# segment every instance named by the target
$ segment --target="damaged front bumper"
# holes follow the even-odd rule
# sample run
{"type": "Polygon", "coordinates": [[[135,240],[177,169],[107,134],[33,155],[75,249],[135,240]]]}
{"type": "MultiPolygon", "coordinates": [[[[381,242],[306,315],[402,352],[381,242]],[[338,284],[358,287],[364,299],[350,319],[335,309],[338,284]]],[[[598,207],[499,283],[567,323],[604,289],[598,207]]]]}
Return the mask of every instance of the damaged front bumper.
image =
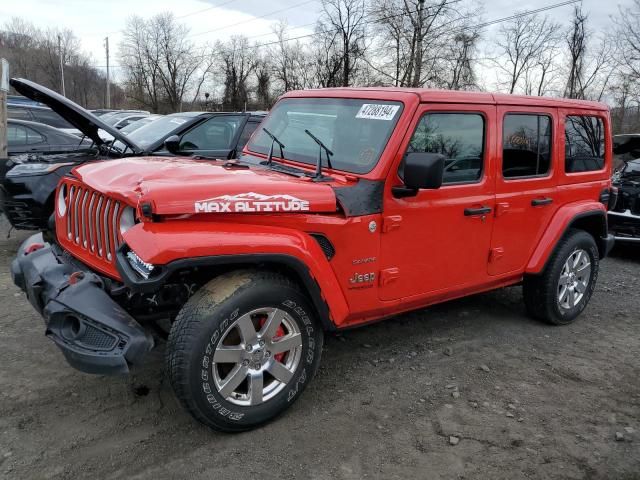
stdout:
{"type": "Polygon", "coordinates": [[[40,233],[26,240],[21,246],[11,266],[13,282],[25,292],[30,302],[43,317],[46,325],[46,334],[62,351],[70,365],[86,373],[105,374],[115,374],[128,373],[130,365],[139,364],[148,351],[154,347],[153,338],[121,307],[105,291],[102,278],[66,256],[59,247],[44,242],[40,233]]]}

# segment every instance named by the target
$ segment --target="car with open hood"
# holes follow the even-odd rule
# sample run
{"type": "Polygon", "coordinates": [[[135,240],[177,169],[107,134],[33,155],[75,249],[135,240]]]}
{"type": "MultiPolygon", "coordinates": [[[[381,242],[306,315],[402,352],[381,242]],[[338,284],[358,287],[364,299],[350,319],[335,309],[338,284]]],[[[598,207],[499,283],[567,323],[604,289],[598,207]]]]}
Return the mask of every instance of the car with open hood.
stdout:
{"type": "Polygon", "coordinates": [[[640,245],[640,158],[636,158],[631,160],[625,160],[624,164],[614,175],[613,185],[618,188],[617,200],[614,208],[608,213],[609,229],[615,237],[617,242],[626,243],[632,243],[640,245]]]}
{"type": "MultiPolygon", "coordinates": [[[[595,102],[464,92],[388,88],[356,89],[344,88],[289,92],[281,97],[236,160],[178,156],[121,159],[78,166],[59,183],[55,198],[56,242],[48,243],[38,234],[23,242],[12,264],[12,278],[46,322],[46,335],[58,346],[71,365],[88,373],[125,373],[140,364],[165,333],[167,377],[180,403],[199,421],[215,429],[235,432],[257,427],[283,413],[301,394],[318,370],[325,333],[347,329],[448,300],[508,286],[522,285],[525,308],[533,317],[555,325],[569,325],[587,306],[596,286],[599,264],[614,245],[605,220],[611,196],[611,122],[608,106],[595,102]]],[[[212,131],[170,139],[174,145],[197,146],[210,134],[225,129],[216,123],[212,131]]],[[[167,116],[137,131],[149,128],[177,117],[167,116]]],[[[42,360],[41,353],[33,360],[35,369],[42,360]]]]}
{"type": "Polygon", "coordinates": [[[34,82],[23,79],[15,78],[10,81],[12,87],[21,94],[48,107],[48,110],[54,112],[73,128],[81,132],[82,137],[76,137],[78,142],[83,144],[84,148],[80,151],[70,148],[68,153],[58,152],[32,152],[22,156],[10,158],[5,165],[0,187],[0,207],[14,228],[32,230],[46,230],[53,210],[54,196],[55,189],[60,179],[70,172],[73,167],[83,163],[143,154],[144,150],[133,141],[83,108],[61,95],[34,82]],[[110,144],[103,139],[105,133],[121,142],[121,148],[117,151],[111,148],[110,144]]]}
{"type": "Polygon", "coordinates": [[[180,155],[230,159],[236,156],[257,126],[264,117],[264,113],[187,112],[162,117],[127,134],[59,94],[28,80],[13,78],[10,84],[24,96],[48,106],[92,142],[91,151],[81,154],[31,155],[25,158],[10,160],[5,167],[5,174],[0,187],[0,206],[15,229],[46,230],[53,226],[48,223],[54,207],[54,192],[59,181],[76,166],[83,163],[146,155],[170,156],[180,155]]]}

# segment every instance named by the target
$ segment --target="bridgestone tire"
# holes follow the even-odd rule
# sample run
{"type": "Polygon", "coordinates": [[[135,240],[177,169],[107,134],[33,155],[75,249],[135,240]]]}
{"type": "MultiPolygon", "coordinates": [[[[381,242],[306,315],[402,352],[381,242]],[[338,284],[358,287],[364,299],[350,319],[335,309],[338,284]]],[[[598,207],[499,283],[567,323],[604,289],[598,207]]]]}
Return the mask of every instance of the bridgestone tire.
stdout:
{"type": "Polygon", "coordinates": [[[592,236],[583,230],[572,229],[561,239],[542,273],[538,275],[525,277],[523,287],[524,298],[528,313],[535,318],[554,325],[563,325],[571,323],[586,307],[595,289],[599,268],[599,254],[597,246],[592,236]],[[581,249],[588,255],[590,263],[590,277],[586,288],[580,301],[574,306],[570,308],[562,308],[558,299],[561,273],[565,264],[573,253],[581,249]]]}
{"type": "MultiPolygon", "coordinates": [[[[166,365],[170,382],[177,397],[183,406],[195,419],[216,430],[234,432],[249,430],[273,419],[291,406],[314,376],[319,365],[323,343],[323,332],[308,299],[295,284],[285,277],[271,272],[250,271],[242,270],[228,273],[215,278],[205,285],[184,305],[172,327],[167,344],[166,365]],[[214,378],[218,374],[221,363],[213,360],[216,350],[226,346],[225,340],[234,327],[241,336],[243,331],[236,326],[243,316],[253,318],[254,312],[263,308],[283,312],[287,322],[296,329],[297,341],[301,340],[301,346],[296,347],[297,366],[291,365],[290,380],[281,382],[265,373],[263,380],[267,386],[273,381],[282,390],[274,389],[271,397],[256,405],[239,405],[233,402],[242,395],[235,392],[224,399],[216,385],[214,378]]],[[[247,397],[252,394],[251,376],[247,381],[247,397]]],[[[275,362],[278,355],[261,360],[275,362]]],[[[280,357],[288,359],[294,349],[280,357]]],[[[270,354],[264,346],[262,356],[270,354]]],[[[241,355],[246,355],[240,347],[241,355]]],[[[236,367],[243,368],[239,362],[236,367]]]]}

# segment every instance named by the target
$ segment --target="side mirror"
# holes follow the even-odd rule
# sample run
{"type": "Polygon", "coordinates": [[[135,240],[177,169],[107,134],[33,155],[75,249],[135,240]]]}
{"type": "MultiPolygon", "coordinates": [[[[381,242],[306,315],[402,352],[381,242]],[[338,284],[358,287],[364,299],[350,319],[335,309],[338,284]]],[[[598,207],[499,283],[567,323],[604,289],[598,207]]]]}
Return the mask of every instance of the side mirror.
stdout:
{"type": "Polygon", "coordinates": [[[176,154],[179,152],[180,137],[177,135],[172,135],[165,139],[164,144],[165,148],[171,153],[176,154]]]}
{"type": "Polygon", "coordinates": [[[393,192],[398,197],[415,195],[421,189],[436,189],[440,188],[442,184],[444,171],[445,157],[441,154],[418,152],[411,152],[406,155],[404,161],[404,171],[403,176],[405,186],[401,187],[394,187],[393,192]]]}

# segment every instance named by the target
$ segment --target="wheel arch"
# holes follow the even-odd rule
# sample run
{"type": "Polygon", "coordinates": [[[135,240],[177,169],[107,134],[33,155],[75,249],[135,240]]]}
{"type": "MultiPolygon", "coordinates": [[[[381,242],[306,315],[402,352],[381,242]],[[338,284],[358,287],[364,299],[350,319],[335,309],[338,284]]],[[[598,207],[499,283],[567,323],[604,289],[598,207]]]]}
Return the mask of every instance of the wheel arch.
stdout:
{"type": "Polygon", "coordinates": [[[121,246],[116,255],[116,266],[122,282],[134,292],[150,292],[158,289],[175,275],[196,271],[211,279],[220,274],[238,269],[255,268],[272,270],[286,275],[298,283],[310,299],[325,330],[334,330],[349,313],[347,302],[328,259],[318,243],[310,234],[298,231],[290,231],[280,228],[237,225],[223,229],[215,224],[198,224],[184,225],[184,229],[176,230],[168,222],[134,227],[124,235],[126,243],[121,246]],[[155,275],[145,280],[130,267],[126,255],[130,248],[141,258],[157,267],[155,275]],[[264,235],[265,230],[271,235],[264,235]]]}
{"type": "Polygon", "coordinates": [[[571,229],[579,229],[587,232],[593,237],[598,247],[600,258],[604,258],[608,253],[611,247],[610,239],[608,239],[606,210],[602,204],[596,202],[573,205],[559,210],[553,218],[530,259],[525,270],[525,274],[537,274],[543,271],[558,243],[571,229]]]}

